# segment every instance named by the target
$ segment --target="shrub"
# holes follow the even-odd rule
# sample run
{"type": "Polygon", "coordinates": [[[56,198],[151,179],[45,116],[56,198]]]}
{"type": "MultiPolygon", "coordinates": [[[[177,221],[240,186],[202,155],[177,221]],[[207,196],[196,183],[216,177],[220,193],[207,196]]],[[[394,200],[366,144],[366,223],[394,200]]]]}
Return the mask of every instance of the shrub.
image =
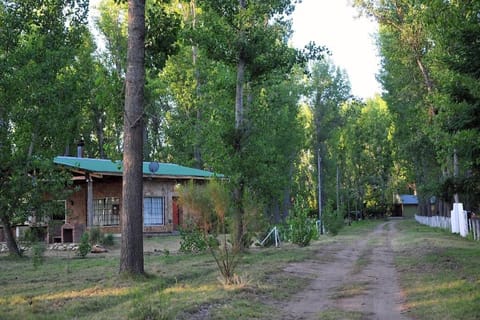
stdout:
{"type": "Polygon", "coordinates": [[[100,228],[96,227],[89,230],[89,243],[92,245],[101,244],[99,245],[109,246],[113,246],[114,244],[114,239],[112,234],[104,234],[101,230],[100,228]]]}
{"type": "Polygon", "coordinates": [[[89,242],[89,234],[88,232],[84,232],[80,240],[80,243],[78,248],[77,255],[82,258],[86,258],[84,257],[90,252],[92,247],[91,246],[89,242]]]}
{"type": "Polygon", "coordinates": [[[44,260],[44,255],[46,248],[44,243],[42,242],[34,242],[32,246],[32,250],[33,260],[32,260],[34,268],[36,269],[41,265],[43,264],[44,260]]]}
{"type": "Polygon", "coordinates": [[[93,227],[95,228],[91,228],[88,234],[90,235],[88,237],[90,245],[101,244],[103,238],[103,234],[99,227],[93,227]]]}
{"type": "Polygon", "coordinates": [[[328,204],[325,209],[322,215],[323,222],[326,230],[329,234],[333,236],[337,235],[341,228],[343,228],[344,224],[344,219],[342,213],[337,210],[333,210],[331,205],[329,204],[328,204]]]}
{"type": "MultiPolygon", "coordinates": [[[[188,230],[179,231],[182,238],[180,251],[189,252],[202,251],[208,249],[215,261],[225,284],[229,285],[234,282],[235,272],[236,267],[239,261],[239,244],[231,246],[227,238],[228,229],[227,217],[232,211],[231,193],[228,187],[223,183],[214,180],[205,185],[201,186],[191,183],[178,189],[180,197],[180,201],[193,215],[195,227],[188,230]],[[221,244],[217,241],[216,234],[219,233],[223,235],[223,240],[221,244]]],[[[242,234],[240,239],[244,239],[242,234]]]]}
{"type": "Polygon", "coordinates": [[[287,219],[287,224],[288,240],[300,246],[308,246],[316,234],[315,220],[309,217],[309,209],[305,205],[303,199],[299,198],[294,203],[293,211],[287,219]]]}
{"type": "Polygon", "coordinates": [[[101,241],[101,244],[105,246],[113,246],[114,244],[114,238],[112,234],[106,234],[108,235],[104,235],[101,241]]]}
{"type": "Polygon", "coordinates": [[[199,229],[198,227],[190,227],[192,228],[184,229],[182,228],[179,230],[181,238],[180,243],[180,251],[186,253],[194,253],[206,251],[208,247],[208,244],[203,233],[199,229]]]}

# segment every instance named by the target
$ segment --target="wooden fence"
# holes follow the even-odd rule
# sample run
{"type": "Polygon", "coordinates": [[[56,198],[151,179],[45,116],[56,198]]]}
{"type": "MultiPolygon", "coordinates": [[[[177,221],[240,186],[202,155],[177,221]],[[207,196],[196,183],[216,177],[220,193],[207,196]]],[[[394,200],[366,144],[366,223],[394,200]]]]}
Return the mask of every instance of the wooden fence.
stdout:
{"type": "Polygon", "coordinates": [[[469,230],[473,235],[474,240],[480,240],[480,218],[476,217],[471,217],[469,220],[469,230]]]}
{"type": "Polygon", "coordinates": [[[460,217],[459,221],[454,222],[452,226],[452,221],[450,217],[438,216],[425,216],[415,215],[415,220],[420,223],[431,227],[442,228],[450,231],[453,233],[459,233],[464,237],[468,234],[472,234],[474,240],[480,240],[480,218],[466,213],[464,217],[460,217]],[[462,232],[459,231],[462,230],[462,232]]]}

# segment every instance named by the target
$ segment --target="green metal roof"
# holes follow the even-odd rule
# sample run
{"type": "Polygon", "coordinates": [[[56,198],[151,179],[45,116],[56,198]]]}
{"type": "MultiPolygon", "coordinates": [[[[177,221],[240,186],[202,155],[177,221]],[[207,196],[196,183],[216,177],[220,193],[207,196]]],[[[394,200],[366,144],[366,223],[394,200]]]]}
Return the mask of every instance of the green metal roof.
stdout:
{"type": "MultiPolygon", "coordinates": [[[[122,175],[123,168],[122,161],[115,161],[104,159],[83,158],[62,156],[58,156],[54,158],[54,163],[63,166],[88,172],[109,175],[122,175]]],[[[179,178],[204,178],[223,177],[223,175],[216,174],[212,172],[168,163],[143,162],[143,174],[146,176],[179,178]],[[150,170],[150,166],[154,171],[150,170]]]]}

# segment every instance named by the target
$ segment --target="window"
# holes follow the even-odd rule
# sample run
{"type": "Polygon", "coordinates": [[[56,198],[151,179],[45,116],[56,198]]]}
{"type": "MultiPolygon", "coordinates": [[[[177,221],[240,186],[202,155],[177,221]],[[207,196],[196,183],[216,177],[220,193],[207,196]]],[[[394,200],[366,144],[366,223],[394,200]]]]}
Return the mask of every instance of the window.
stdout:
{"type": "Polygon", "coordinates": [[[164,197],[144,197],[144,226],[148,226],[163,225],[164,223],[165,200],[164,197]]]}
{"type": "Polygon", "coordinates": [[[109,197],[108,198],[98,199],[93,199],[93,225],[98,226],[108,226],[119,225],[119,198],[109,197]]]}

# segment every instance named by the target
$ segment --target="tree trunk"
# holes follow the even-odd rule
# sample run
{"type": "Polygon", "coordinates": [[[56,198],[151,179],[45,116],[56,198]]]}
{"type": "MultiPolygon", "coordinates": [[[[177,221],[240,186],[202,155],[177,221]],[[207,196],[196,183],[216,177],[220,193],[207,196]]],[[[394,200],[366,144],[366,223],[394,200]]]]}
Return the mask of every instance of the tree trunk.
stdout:
{"type": "Polygon", "coordinates": [[[240,181],[235,187],[233,191],[234,205],[235,206],[234,213],[234,224],[233,222],[234,228],[233,233],[234,237],[233,242],[233,246],[235,251],[240,251],[244,250],[244,243],[243,239],[244,235],[244,217],[243,198],[243,194],[244,190],[243,186],[243,182],[240,181]]]}
{"type": "MultiPolygon", "coordinates": [[[[243,92],[244,84],[245,62],[241,54],[237,66],[236,102],[235,105],[235,133],[234,147],[236,158],[241,162],[243,150],[244,120],[243,92]]],[[[243,237],[244,221],[243,195],[244,188],[243,175],[239,180],[235,182],[237,184],[234,188],[234,201],[235,209],[234,220],[235,218],[234,245],[237,250],[243,250],[243,237]]]]}
{"type": "Polygon", "coordinates": [[[96,134],[98,142],[98,146],[99,156],[100,159],[104,159],[105,158],[104,145],[104,120],[103,116],[101,116],[97,118],[96,127],[96,134]]]}
{"type": "Polygon", "coordinates": [[[18,246],[13,233],[12,230],[10,222],[6,219],[2,217],[0,220],[3,227],[3,231],[5,236],[6,243],[10,254],[13,255],[17,256],[21,256],[21,253],[18,246]]]}
{"type": "MultiPolygon", "coordinates": [[[[235,105],[235,134],[234,145],[235,155],[240,164],[242,158],[243,148],[243,138],[245,126],[244,123],[244,103],[243,101],[245,78],[246,61],[244,55],[244,48],[239,48],[237,67],[236,92],[235,105]]],[[[236,184],[233,191],[234,205],[235,209],[234,216],[234,235],[233,244],[236,250],[244,250],[243,240],[244,230],[244,219],[243,196],[244,189],[243,172],[241,176],[238,181],[235,181],[236,184]]],[[[239,0],[239,5],[241,11],[246,9],[246,0],[239,0]]],[[[242,43],[245,36],[242,30],[240,32],[237,36],[242,43]]]]}
{"type": "MultiPolygon", "coordinates": [[[[193,152],[195,167],[199,169],[203,169],[203,163],[201,146],[200,142],[202,138],[201,135],[201,131],[202,113],[199,105],[196,101],[200,101],[201,89],[201,83],[200,70],[197,65],[198,53],[198,48],[196,44],[192,41],[192,63],[194,67],[195,89],[195,96],[196,100],[193,104],[194,104],[196,110],[195,133],[196,136],[193,148],[193,152]]],[[[192,29],[196,30],[196,5],[195,1],[191,1],[190,5],[191,25],[192,29]]]]}
{"type": "Polygon", "coordinates": [[[120,273],[133,274],[144,274],[143,238],[143,170],[142,166],[143,160],[143,112],[145,72],[144,66],[145,52],[144,48],[145,30],[145,0],[128,0],[128,42],[124,124],[123,184],[122,189],[122,213],[121,217],[122,237],[120,264],[120,273]]]}
{"type": "MultiPolygon", "coordinates": [[[[234,148],[237,160],[238,158],[241,163],[242,156],[244,127],[243,120],[244,113],[243,104],[243,94],[244,80],[245,62],[241,57],[237,66],[236,104],[235,105],[235,133],[234,148]]],[[[235,221],[234,240],[234,245],[237,250],[243,250],[243,233],[244,225],[243,221],[244,217],[243,200],[243,177],[240,177],[239,181],[236,181],[236,185],[234,188],[234,198],[235,212],[234,217],[235,221]]]]}

